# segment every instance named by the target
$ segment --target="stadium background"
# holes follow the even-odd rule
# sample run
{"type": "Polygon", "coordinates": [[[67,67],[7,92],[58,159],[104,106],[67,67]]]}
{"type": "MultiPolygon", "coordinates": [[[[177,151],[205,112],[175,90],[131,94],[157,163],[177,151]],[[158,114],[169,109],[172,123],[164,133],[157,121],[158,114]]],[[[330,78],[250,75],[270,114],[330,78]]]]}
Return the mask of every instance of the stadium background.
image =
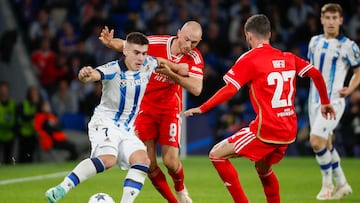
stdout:
{"type": "MultiPolygon", "coordinates": [[[[0,25],[0,79],[10,82],[10,95],[19,102],[24,99],[27,86],[36,85],[43,90],[43,97],[50,99],[58,90],[58,83],[65,80],[69,86],[67,90],[69,94],[76,95],[78,107],[75,111],[56,112],[69,136],[80,146],[87,142],[86,131],[86,123],[91,113],[88,109],[93,106],[86,106],[84,102],[86,95],[94,90],[94,86],[84,87],[80,86],[74,76],[79,67],[86,64],[97,65],[116,58],[119,54],[104,47],[97,38],[100,30],[105,25],[115,29],[116,37],[123,37],[130,31],[138,30],[148,34],[175,34],[185,21],[193,19],[199,21],[203,28],[203,39],[198,47],[203,55],[205,63],[204,72],[204,90],[198,98],[187,94],[186,104],[188,108],[202,103],[222,85],[222,76],[240,55],[247,50],[242,28],[245,18],[256,13],[263,13],[269,16],[273,26],[272,45],[284,51],[291,51],[306,59],[307,45],[311,36],[322,32],[319,17],[320,8],[324,3],[333,2],[340,3],[344,10],[344,21],[343,32],[360,45],[360,0],[336,1],[310,0],[291,0],[287,1],[275,0],[156,0],[130,0],[126,1],[118,0],[0,0],[0,17],[3,21],[0,25]],[[56,55],[56,69],[60,70],[51,83],[45,85],[41,84],[31,57],[34,52],[39,49],[40,43],[43,39],[48,39],[51,44],[51,49],[56,55]]],[[[183,152],[189,155],[207,154],[213,143],[248,123],[254,116],[246,94],[247,89],[243,89],[234,99],[203,115],[187,119],[183,152]]],[[[299,119],[299,131],[297,141],[289,147],[288,156],[301,156],[312,155],[307,139],[308,129],[307,108],[306,103],[309,80],[298,78],[298,91],[296,97],[296,107],[299,119]]],[[[359,112],[353,120],[342,123],[337,130],[336,144],[342,156],[360,156],[359,143],[359,112]]]]}

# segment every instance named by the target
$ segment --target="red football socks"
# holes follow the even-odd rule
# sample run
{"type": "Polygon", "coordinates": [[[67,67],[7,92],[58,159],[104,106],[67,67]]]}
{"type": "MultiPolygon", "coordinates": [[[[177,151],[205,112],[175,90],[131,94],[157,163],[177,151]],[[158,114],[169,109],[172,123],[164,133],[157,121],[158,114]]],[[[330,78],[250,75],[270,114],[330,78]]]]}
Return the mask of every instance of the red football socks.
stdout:
{"type": "Polygon", "coordinates": [[[148,174],[148,176],[154,186],[166,200],[168,200],[169,203],[176,203],[178,202],[176,198],[172,192],[166,180],[166,178],[164,174],[158,166],[156,169],[148,174]]]}
{"type": "Polygon", "coordinates": [[[243,190],[239,180],[237,171],[228,159],[210,158],[211,161],[218,173],[231,195],[235,203],[247,203],[249,202],[243,190]]]}
{"type": "Polygon", "coordinates": [[[278,180],[274,172],[273,172],[271,168],[269,171],[265,173],[260,173],[258,170],[258,174],[263,186],[264,191],[268,203],[280,203],[280,199],[279,184],[278,180]]]}
{"type": "Polygon", "coordinates": [[[168,170],[169,175],[172,177],[174,183],[174,187],[176,191],[180,191],[184,189],[184,173],[183,168],[181,163],[180,162],[177,170],[176,173],[175,173],[170,170],[168,170]]]}

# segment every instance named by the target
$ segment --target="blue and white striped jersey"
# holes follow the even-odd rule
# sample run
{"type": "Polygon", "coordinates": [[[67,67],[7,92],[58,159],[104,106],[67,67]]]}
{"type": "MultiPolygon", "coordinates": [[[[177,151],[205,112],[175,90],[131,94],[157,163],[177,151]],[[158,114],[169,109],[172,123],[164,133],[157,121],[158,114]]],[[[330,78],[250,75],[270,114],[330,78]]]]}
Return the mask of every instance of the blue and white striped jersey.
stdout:
{"type": "MultiPolygon", "coordinates": [[[[308,49],[308,58],[312,64],[316,67],[321,71],[327,86],[328,94],[330,101],[334,102],[340,99],[338,91],[344,87],[344,81],[347,73],[350,68],[356,67],[360,65],[360,53],[359,48],[354,41],[353,41],[341,34],[336,38],[326,39],[322,33],[321,35],[313,36],[310,41],[308,49]]],[[[313,82],[311,81],[310,91],[309,98],[309,102],[320,102],[319,96],[313,82]]]]}
{"type": "Polygon", "coordinates": [[[157,59],[151,56],[147,56],[142,67],[141,67],[139,71],[134,71],[128,70],[123,60],[112,61],[95,69],[100,72],[102,81],[102,95],[100,103],[95,109],[93,116],[111,118],[118,127],[123,127],[127,130],[133,129],[135,117],[136,117],[137,113],[151,74],[158,66],[157,59]]]}

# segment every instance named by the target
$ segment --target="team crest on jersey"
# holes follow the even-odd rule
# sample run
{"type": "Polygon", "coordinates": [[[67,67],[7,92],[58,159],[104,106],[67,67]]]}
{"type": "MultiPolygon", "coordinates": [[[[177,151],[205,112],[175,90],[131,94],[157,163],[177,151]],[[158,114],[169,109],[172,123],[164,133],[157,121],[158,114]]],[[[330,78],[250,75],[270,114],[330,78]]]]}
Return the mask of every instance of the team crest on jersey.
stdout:
{"type": "Polygon", "coordinates": [[[127,80],[123,79],[120,81],[120,86],[126,86],[127,82],[127,80]]]}
{"type": "Polygon", "coordinates": [[[355,52],[355,57],[356,59],[360,58],[360,53],[358,51],[356,54],[355,52]]]}
{"type": "Polygon", "coordinates": [[[134,79],[124,79],[120,80],[120,85],[121,87],[130,86],[135,86],[143,84],[148,82],[148,78],[147,77],[143,77],[141,78],[136,80],[134,79]]]}

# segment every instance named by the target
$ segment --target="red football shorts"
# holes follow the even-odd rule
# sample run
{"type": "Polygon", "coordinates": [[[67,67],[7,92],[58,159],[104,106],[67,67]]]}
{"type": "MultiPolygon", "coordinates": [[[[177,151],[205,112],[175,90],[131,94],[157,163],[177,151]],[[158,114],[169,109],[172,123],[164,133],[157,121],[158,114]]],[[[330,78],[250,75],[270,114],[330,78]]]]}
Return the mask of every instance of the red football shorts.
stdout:
{"type": "Polygon", "coordinates": [[[161,145],[166,145],[170,146],[179,147],[181,120],[180,115],[177,113],[169,114],[171,113],[151,113],[143,111],[140,111],[136,119],[135,124],[135,129],[140,139],[143,141],[154,139],[161,145]]]}
{"type": "Polygon", "coordinates": [[[285,154],[285,152],[288,146],[287,144],[272,144],[263,142],[257,138],[255,134],[251,132],[249,128],[247,127],[240,130],[233,135],[231,137],[227,138],[229,143],[234,143],[234,150],[239,156],[244,157],[256,162],[260,160],[264,160],[266,164],[272,165],[277,163],[281,161],[285,154]]]}

